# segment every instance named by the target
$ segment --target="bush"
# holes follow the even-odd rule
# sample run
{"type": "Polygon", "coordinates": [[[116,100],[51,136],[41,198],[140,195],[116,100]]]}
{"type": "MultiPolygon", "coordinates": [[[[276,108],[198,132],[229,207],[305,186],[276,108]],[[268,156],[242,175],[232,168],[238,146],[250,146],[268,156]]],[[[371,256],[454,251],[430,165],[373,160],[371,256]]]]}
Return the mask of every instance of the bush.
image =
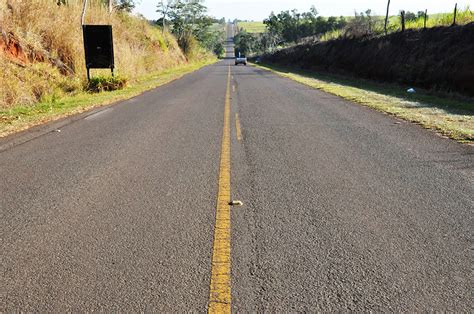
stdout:
{"type": "Polygon", "coordinates": [[[128,79],[121,77],[114,77],[98,76],[93,78],[85,85],[85,90],[91,92],[96,92],[111,91],[123,89],[127,85],[128,79]]]}

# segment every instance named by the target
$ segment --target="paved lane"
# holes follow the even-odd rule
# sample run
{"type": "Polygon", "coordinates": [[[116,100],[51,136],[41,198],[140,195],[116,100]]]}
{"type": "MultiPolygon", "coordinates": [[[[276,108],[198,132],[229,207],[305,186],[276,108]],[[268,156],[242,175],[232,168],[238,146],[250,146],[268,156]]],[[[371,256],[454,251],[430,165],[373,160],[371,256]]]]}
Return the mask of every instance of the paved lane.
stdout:
{"type": "Polygon", "coordinates": [[[415,126],[360,106],[254,68],[237,67],[233,69],[235,92],[232,106],[239,116],[243,139],[233,146],[233,190],[246,204],[245,208],[233,211],[233,301],[235,310],[305,311],[368,310],[418,311],[427,309],[462,311],[472,311],[472,219],[474,204],[473,174],[474,158],[472,147],[463,146],[415,126]]]}
{"type": "Polygon", "coordinates": [[[50,133],[0,154],[1,184],[2,292],[1,310],[19,308],[25,310],[50,311],[115,309],[128,310],[201,310],[207,307],[219,157],[227,72],[229,67],[219,64],[199,71],[168,85],[112,107],[103,112],[63,127],[60,133],[50,133]]]}
{"type": "MultiPolygon", "coordinates": [[[[252,67],[232,66],[230,82],[231,197],[244,201],[244,207],[231,207],[231,285],[232,309],[236,311],[355,310],[395,311],[436,310],[472,311],[472,212],[474,205],[473,148],[455,143],[415,126],[309,88],[252,67]]],[[[209,301],[214,236],[228,70],[232,60],[224,60],[167,85],[62,127],[60,133],[53,132],[0,152],[1,266],[0,311],[90,311],[94,310],[147,311],[205,311],[209,301]]]]}

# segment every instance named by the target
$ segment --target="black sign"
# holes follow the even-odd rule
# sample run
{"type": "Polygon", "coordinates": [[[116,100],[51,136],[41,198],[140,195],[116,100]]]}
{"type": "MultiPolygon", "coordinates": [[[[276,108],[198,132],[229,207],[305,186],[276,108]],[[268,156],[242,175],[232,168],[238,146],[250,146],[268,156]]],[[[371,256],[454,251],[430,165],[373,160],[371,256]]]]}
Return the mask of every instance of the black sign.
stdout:
{"type": "Polygon", "coordinates": [[[86,63],[86,67],[88,70],[92,68],[110,68],[113,72],[114,66],[114,59],[113,44],[112,29],[112,25],[83,25],[83,34],[84,44],[86,63]]]}

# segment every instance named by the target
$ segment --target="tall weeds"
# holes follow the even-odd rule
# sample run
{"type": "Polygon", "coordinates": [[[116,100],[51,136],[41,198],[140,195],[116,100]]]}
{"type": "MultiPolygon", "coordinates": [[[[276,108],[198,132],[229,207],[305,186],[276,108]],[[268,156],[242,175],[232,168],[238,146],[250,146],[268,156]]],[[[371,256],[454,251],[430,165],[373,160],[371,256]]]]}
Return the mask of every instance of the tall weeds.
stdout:
{"type": "MultiPolygon", "coordinates": [[[[71,93],[81,88],[85,75],[85,66],[81,22],[82,0],[69,0],[67,5],[57,6],[56,1],[50,0],[0,0],[0,69],[0,109],[17,104],[28,104],[36,102],[43,97],[56,93],[71,93]],[[26,57],[26,62],[8,51],[10,42],[15,42],[26,57]]],[[[145,19],[120,12],[109,13],[106,7],[98,0],[90,0],[86,17],[86,24],[111,24],[113,27],[115,62],[117,72],[131,81],[145,74],[165,69],[187,62],[174,37],[149,24],[145,19]]],[[[93,74],[104,74],[102,70],[94,70],[93,74]]]]}

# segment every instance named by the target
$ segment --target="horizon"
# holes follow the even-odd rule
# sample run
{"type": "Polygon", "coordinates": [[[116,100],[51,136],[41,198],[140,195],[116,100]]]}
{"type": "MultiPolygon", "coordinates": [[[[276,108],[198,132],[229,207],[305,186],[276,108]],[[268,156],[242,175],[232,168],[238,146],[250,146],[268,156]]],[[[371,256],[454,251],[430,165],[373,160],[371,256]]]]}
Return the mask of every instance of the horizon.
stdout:
{"type": "MultiPolygon", "coordinates": [[[[227,20],[235,20],[262,21],[266,18],[273,12],[276,14],[282,11],[297,9],[300,12],[307,12],[313,4],[321,16],[327,17],[332,16],[353,16],[355,12],[364,12],[369,9],[372,10],[373,15],[385,15],[387,1],[367,0],[358,1],[355,5],[352,0],[340,0],[338,6],[334,6],[334,1],[328,0],[322,0],[317,2],[305,0],[242,0],[238,1],[232,0],[208,0],[203,3],[207,6],[209,15],[219,19],[223,17],[227,20]]],[[[428,14],[448,13],[453,11],[456,3],[461,10],[467,7],[474,7],[474,0],[467,0],[461,1],[455,0],[433,1],[426,3],[426,1],[412,0],[399,0],[391,2],[389,16],[397,15],[400,10],[415,12],[428,10],[428,14]]],[[[158,0],[142,0],[133,12],[141,14],[150,20],[155,20],[159,18],[156,9],[158,0]]]]}

